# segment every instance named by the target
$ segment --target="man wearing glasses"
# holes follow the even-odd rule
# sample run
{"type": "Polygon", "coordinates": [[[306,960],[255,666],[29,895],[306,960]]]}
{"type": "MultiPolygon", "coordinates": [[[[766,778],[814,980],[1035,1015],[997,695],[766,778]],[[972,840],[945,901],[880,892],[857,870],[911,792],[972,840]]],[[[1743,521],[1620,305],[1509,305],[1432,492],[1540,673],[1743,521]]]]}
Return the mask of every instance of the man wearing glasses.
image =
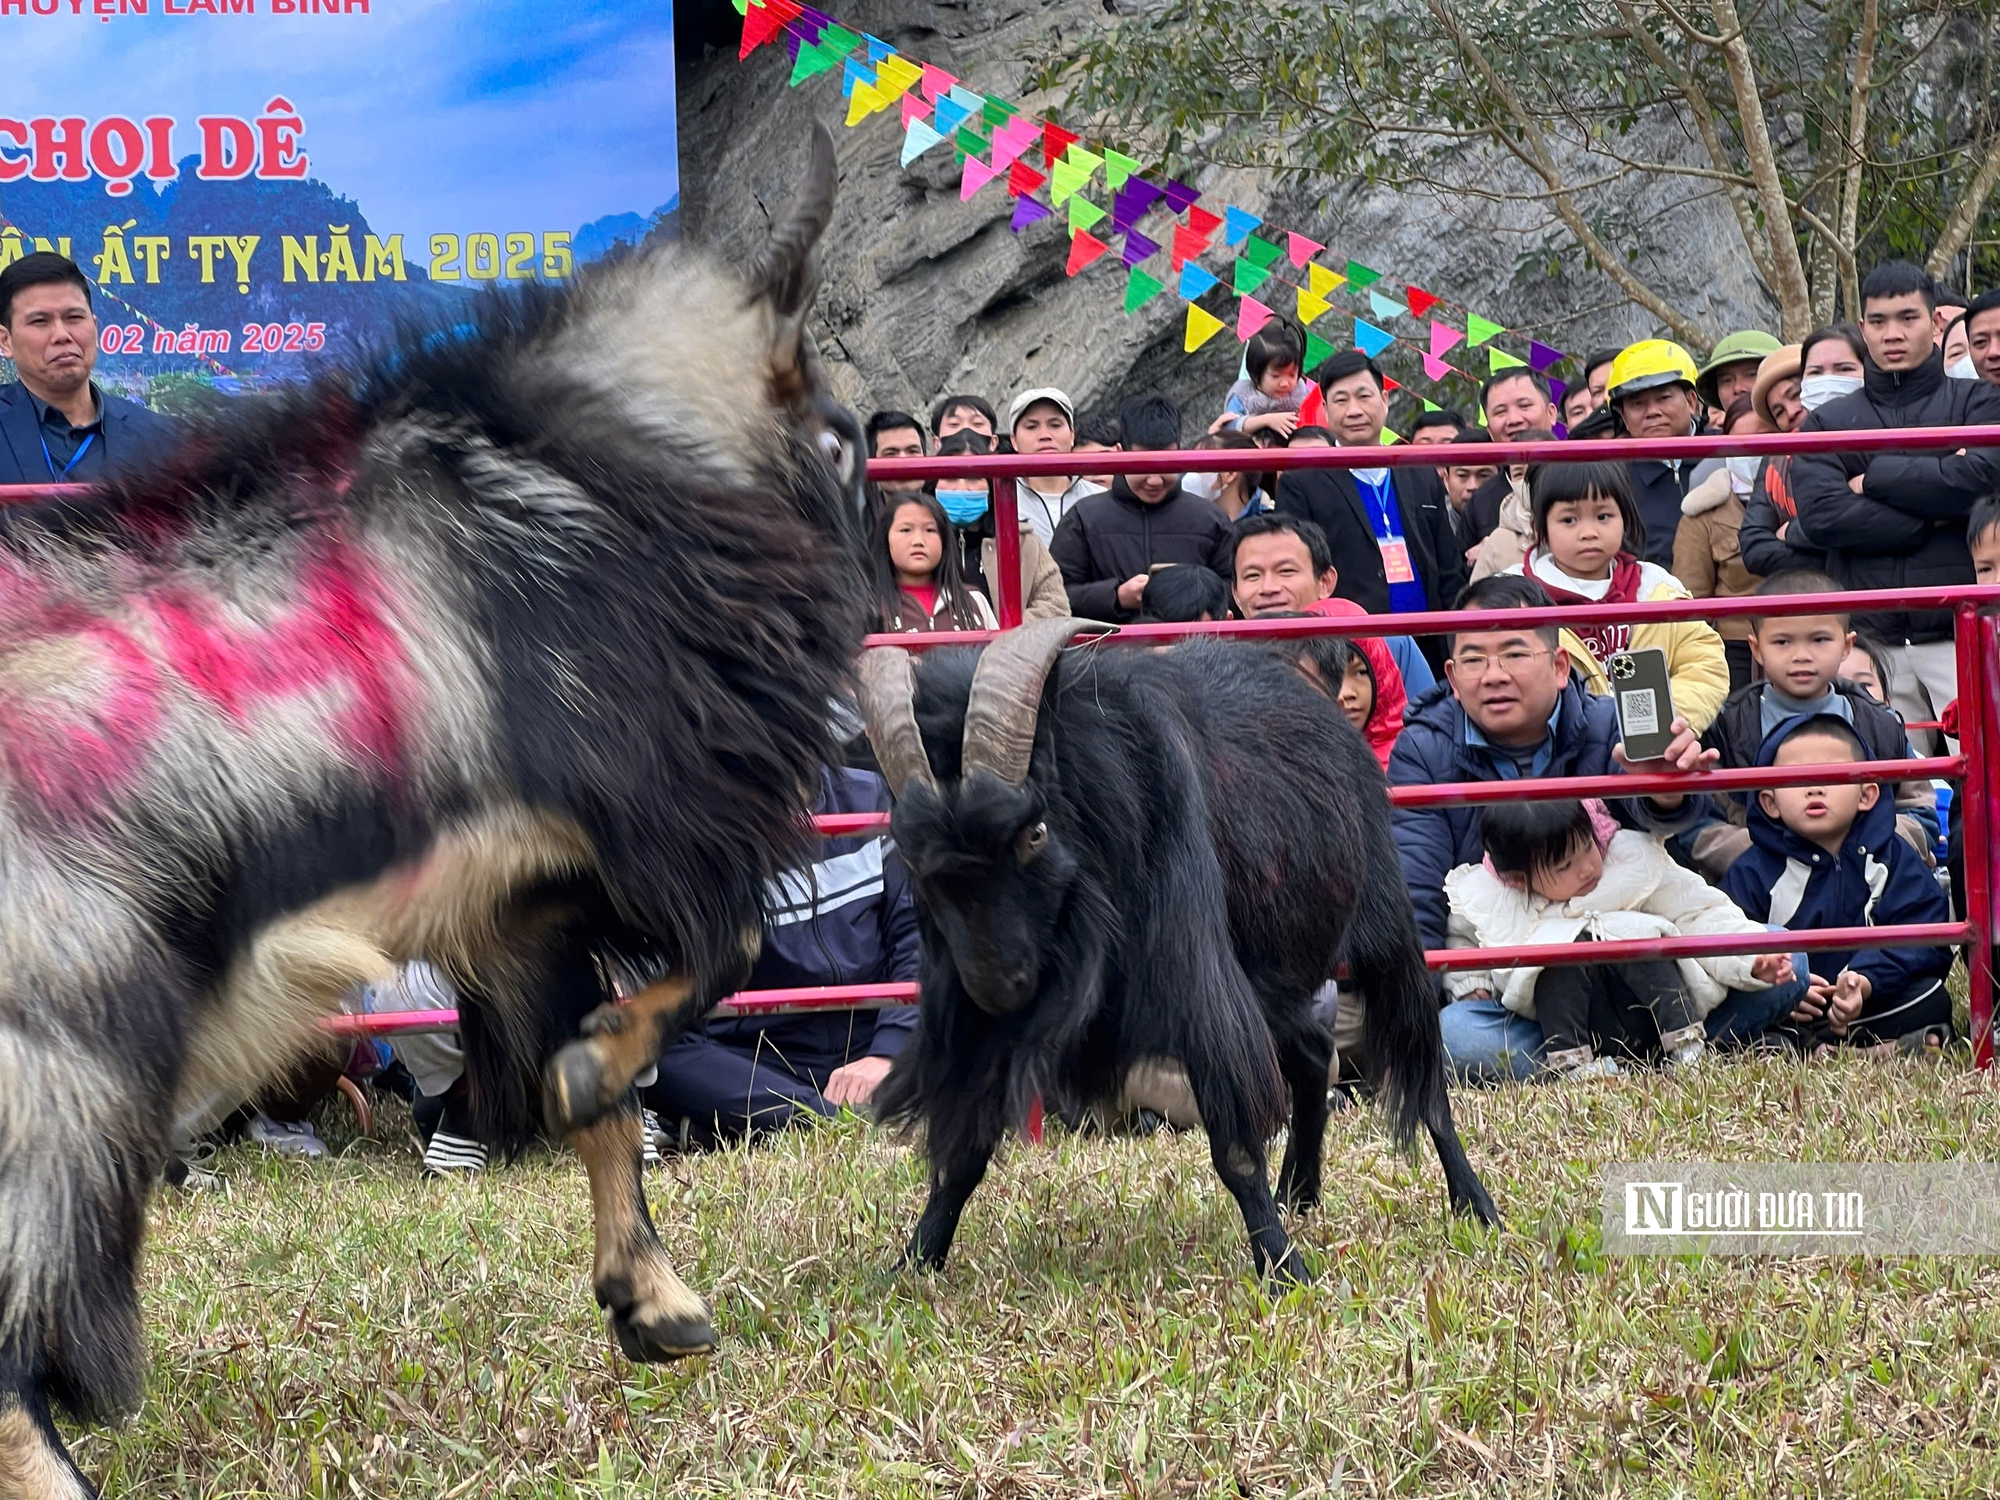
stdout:
{"type": "MultiPolygon", "coordinates": [[[[1388,766],[1391,786],[1522,780],[1530,778],[1707,769],[1719,757],[1703,749],[1682,719],[1673,721],[1674,740],[1661,759],[1627,765],[1619,745],[1619,724],[1613,699],[1591,695],[1572,675],[1557,629],[1507,626],[1489,631],[1461,632],[1451,639],[1443,688],[1413,704],[1388,766]]],[[[1397,808],[1392,819],[1405,876],[1426,949],[1446,947],[1448,907],[1442,885],[1451,868],[1481,861],[1480,807],[1397,808]]],[[[1462,1077],[1529,1076],[1541,1049],[1540,1029],[1494,1000],[1465,999],[1446,1007],[1441,1019],[1453,1072],[1462,1077]]],[[[1623,799],[1607,804],[1619,821],[1638,830],[1669,835],[1696,825],[1706,806],[1705,797],[1676,795],[1623,799]]],[[[1496,575],[1467,587],[1453,606],[1461,610],[1505,610],[1551,606],[1540,585],[1520,576],[1496,575]]]]}

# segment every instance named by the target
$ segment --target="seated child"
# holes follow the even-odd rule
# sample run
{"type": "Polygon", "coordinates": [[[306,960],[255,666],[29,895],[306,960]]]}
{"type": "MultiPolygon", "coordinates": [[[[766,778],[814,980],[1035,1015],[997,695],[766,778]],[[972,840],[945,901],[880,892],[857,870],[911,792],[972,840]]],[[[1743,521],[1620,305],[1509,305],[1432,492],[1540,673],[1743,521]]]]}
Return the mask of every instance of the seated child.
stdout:
{"type": "MultiPolygon", "coordinates": [[[[1599,803],[1514,801],[1485,807],[1480,831],[1487,861],[1454,869],[1444,883],[1450,905],[1449,946],[1486,947],[1602,940],[1609,941],[1767,930],[1697,876],[1674,863],[1657,837],[1618,828],[1599,803]]],[[[1508,1009],[1541,1025],[1547,1069],[1565,1077],[1613,1075],[1621,1070],[1611,1053],[1683,1066],[1699,1060],[1705,1049],[1704,1019],[1731,991],[1762,990],[1792,980],[1792,961],[1783,953],[1451,973],[1446,982],[1451,999],[1497,996],[1508,1009]]]]}
{"type": "MultiPolygon", "coordinates": [[[[1948,898],[1920,857],[1895,834],[1893,812],[1873,782],[1854,785],[1817,785],[1760,791],[1748,814],[1751,848],[1728,869],[1722,888],[1748,915],[1794,930],[1948,922],[1948,898]]],[[[1871,948],[1814,955],[1809,992],[1792,1012],[1789,1025],[1773,1029],[1803,1047],[1907,1041],[1942,1043],[1950,1035],[1952,1004],[1944,983],[1953,955],[1947,947],[1871,948]]],[[[1854,726],[1845,717],[1822,713],[1787,719],[1764,739],[1756,764],[1785,766],[1855,762],[1872,758],[1854,726]]]]}
{"type": "MultiPolygon", "coordinates": [[[[1720,768],[1754,766],[1767,735],[1781,722],[1801,715],[1828,714],[1850,723],[1868,752],[1863,759],[1890,760],[1913,756],[1901,718],[1860,686],[1838,675],[1856,640],[1846,615],[1752,617],[1749,648],[1764,678],[1732,693],[1702,738],[1704,747],[1720,750],[1720,768]]],[[[1752,844],[1746,823],[1747,798],[1718,797],[1715,804],[1727,817],[1694,830],[1686,847],[1697,869],[1717,880],[1752,844]]],[[[1897,831],[1928,863],[1938,835],[1935,788],[1922,779],[1898,783],[1893,792],[1897,831]]],[[[1839,585],[1825,575],[1801,570],[1772,575],[1755,590],[1759,597],[1840,591],[1839,585]]]]}
{"type": "Polygon", "coordinates": [[[1253,436],[1267,432],[1280,441],[1289,438],[1296,426],[1323,423],[1324,409],[1317,383],[1303,376],[1304,337],[1300,329],[1285,318],[1273,316],[1245,343],[1245,376],[1234,383],[1227,394],[1222,424],[1253,436]]]}
{"type": "Polygon", "coordinates": [[[1841,663],[1838,676],[1861,688],[1876,703],[1888,706],[1893,682],[1893,663],[1887,647],[1880,641],[1857,630],[1852,637],[1853,644],[1841,663]]]}
{"type": "MultiPolygon", "coordinates": [[[[1687,598],[1689,593],[1668,571],[1641,559],[1645,541],[1643,524],[1634,499],[1628,465],[1620,462],[1542,464],[1530,476],[1532,547],[1526,557],[1503,571],[1530,576],[1560,605],[1612,604],[1687,598]]],[[[1580,624],[1562,632],[1573,663],[1593,692],[1609,693],[1603,662],[1614,652],[1658,648],[1664,652],[1674,710],[1699,735],[1710,726],[1729,691],[1728,669],[1721,639],[1711,625],[1699,620],[1653,624],[1580,624]]]]}

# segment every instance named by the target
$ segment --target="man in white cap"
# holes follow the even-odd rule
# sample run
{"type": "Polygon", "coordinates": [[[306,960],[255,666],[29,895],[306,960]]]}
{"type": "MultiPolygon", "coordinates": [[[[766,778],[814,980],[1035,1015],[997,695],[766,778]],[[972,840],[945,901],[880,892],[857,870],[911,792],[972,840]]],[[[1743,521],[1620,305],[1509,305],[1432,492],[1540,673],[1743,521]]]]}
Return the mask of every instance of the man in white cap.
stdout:
{"type": "MultiPolygon", "coordinates": [[[[1072,453],[1075,444],[1074,405],[1063,391],[1050,387],[1030,389],[1017,395],[1010,404],[1007,420],[1008,433],[1017,454],[1072,453]]],[[[1021,516],[1046,547],[1053,539],[1056,527],[1082,497],[1103,490],[1103,486],[1075,475],[1050,475],[1017,480],[1017,503],[1021,516]]]]}

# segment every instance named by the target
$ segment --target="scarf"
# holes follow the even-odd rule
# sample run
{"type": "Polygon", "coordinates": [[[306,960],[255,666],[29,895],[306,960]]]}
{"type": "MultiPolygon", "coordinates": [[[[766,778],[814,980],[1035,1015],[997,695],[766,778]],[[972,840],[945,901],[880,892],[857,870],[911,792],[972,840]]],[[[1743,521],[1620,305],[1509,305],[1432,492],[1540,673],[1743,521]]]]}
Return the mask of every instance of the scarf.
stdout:
{"type": "MultiPolygon", "coordinates": [[[[1641,562],[1634,555],[1621,550],[1615,557],[1607,590],[1599,599],[1565,588],[1550,578],[1549,573],[1560,571],[1551,557],[1547,571],[1535,567],[1536,556],[1532,547],[1524,557],[1523,572],[1543,587],[1557,605],[1571,605],[1629,603],[1638,602],[1642,576],[1641,562]]],[[[1613,653],[1629,649],[1632,627],[1628,624],[1606,624],[1593,623],[1567,627],[1590,651],[1600,665],[1613,653]]]]}

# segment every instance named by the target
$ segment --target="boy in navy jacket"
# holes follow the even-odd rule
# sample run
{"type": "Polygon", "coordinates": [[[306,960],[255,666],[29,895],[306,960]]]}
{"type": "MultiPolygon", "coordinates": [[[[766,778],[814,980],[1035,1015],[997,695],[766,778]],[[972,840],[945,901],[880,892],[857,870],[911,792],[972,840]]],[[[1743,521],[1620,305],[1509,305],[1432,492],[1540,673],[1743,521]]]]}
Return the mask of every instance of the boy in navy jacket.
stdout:
{"type": "MultiPolygon", "coordinates": [[[[1722,888],[1749,916],[1793,930],[1948,922],[1947,896],[1921,858],[1896,832],[1894,808],[1875,782],[1844,786],[1828,784],[1761,790],[1747,813],[1752,845],[1727,871],[1722,888]]],[[[1953,955],[1948,947],[1872,948],[1815,954],[1810,991],[1780,1029],[1802,1046],[1890,1043],[1915,1036],[1942,1041],[1951,1033],[1951,1001],[1944,982],[1953,955]]],[[[1788,718],[1764,738],[1758,765],[1809,765],[1864,761],[1871,758],[1851,723],[1829,713],[1788,718]]]]}

